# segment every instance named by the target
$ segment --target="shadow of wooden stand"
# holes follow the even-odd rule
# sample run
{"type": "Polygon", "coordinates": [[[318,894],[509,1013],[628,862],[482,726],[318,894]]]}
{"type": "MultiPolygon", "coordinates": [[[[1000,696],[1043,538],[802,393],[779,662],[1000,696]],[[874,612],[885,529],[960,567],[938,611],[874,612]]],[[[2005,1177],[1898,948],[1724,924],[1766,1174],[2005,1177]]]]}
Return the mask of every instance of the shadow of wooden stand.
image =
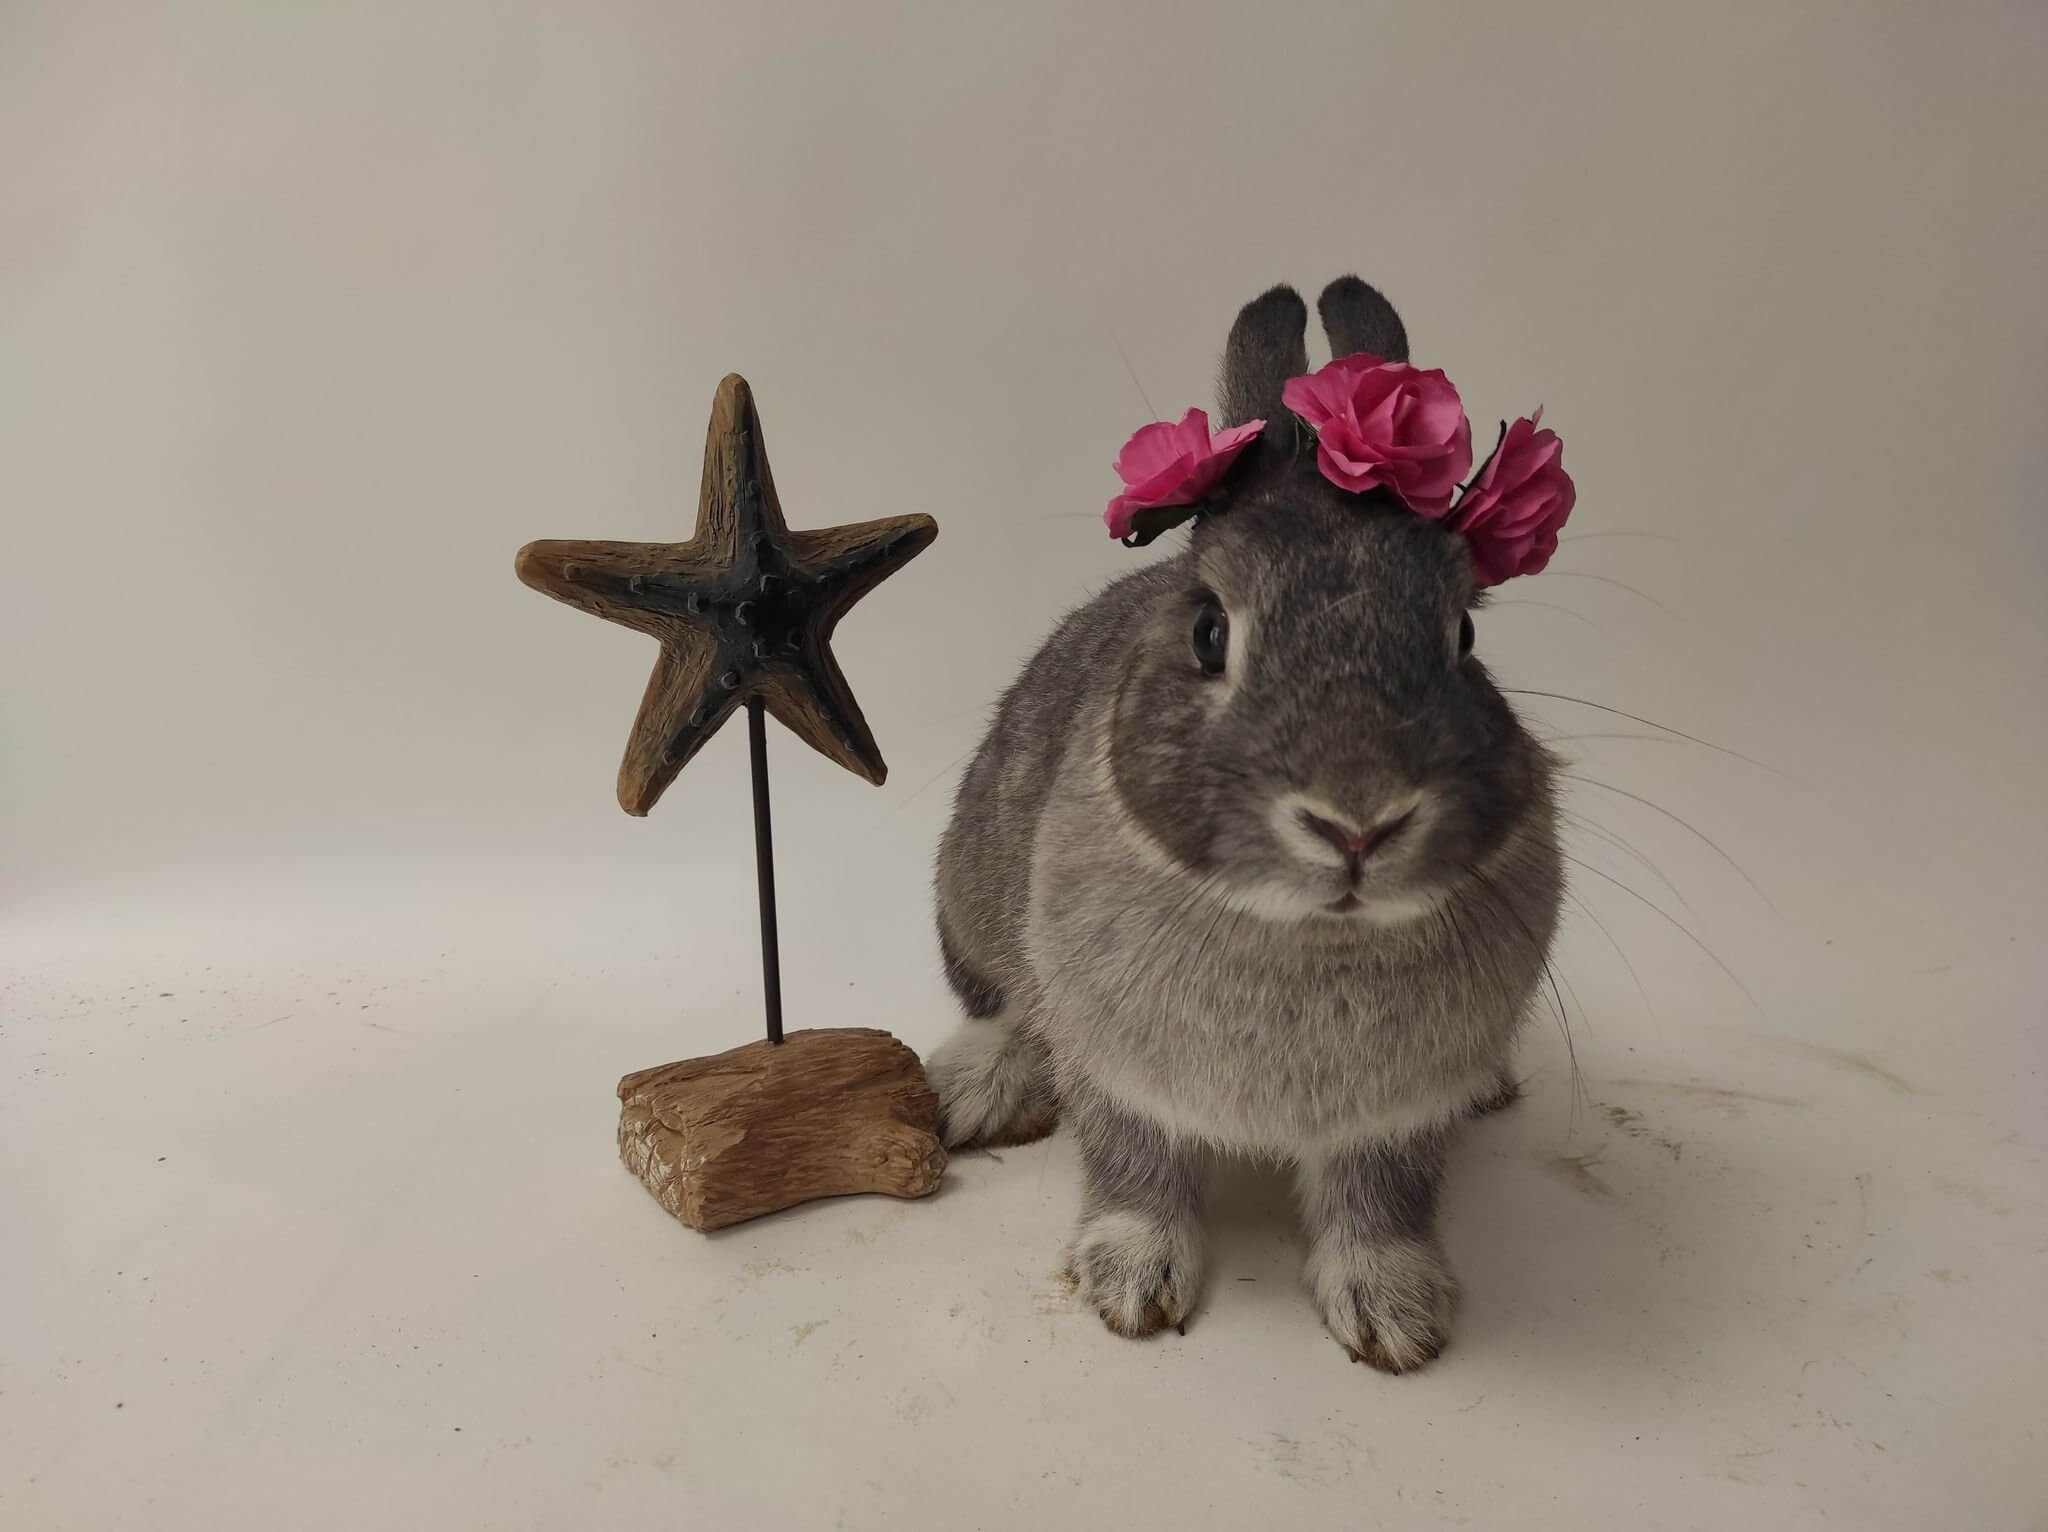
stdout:
{"type": "Polygon", "coordinates": [[[837,528],[791,532],[782,517],[749,387],[734,374],[718,387],[707,437],[698,521],[689,542],[666,544],[556,539],[528,544],[515,562],[521,581],[557,599],[654,637],[662,645],[621,764],[617,793],[626,812],[641,816],[734,711],[746,711],[752,772],[766,1037],[730,1050],[631,1073],[619,1082],[618,1152],[662,1205],[692,1228],[709,1231],[817,1198],[864,1192],[920,1198],[937,1188],[948,1158],[936,1135],[937,1102],[915,1053],[884,1030],[833,1027],[784,1034],[765,720],[770,713],[820,752],[878,786],[887,767],[828,645],[835,624],[858,599],[932,543],[938,528],[928,516],[902,516],[837,528]]]}

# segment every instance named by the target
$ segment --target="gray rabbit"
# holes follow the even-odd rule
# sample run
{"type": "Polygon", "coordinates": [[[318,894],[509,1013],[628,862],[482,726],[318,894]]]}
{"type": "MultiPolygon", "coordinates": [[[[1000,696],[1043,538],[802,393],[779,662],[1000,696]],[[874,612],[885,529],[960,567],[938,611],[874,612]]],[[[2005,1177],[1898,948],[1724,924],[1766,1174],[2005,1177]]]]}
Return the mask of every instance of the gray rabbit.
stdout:
{"type": "MultiPolygon", "coordinates": [[[[938,923],[945,967],[970,1019],[929,1061],[949,1145],[1022,1143],[1069,1122],[1081,1148],[1086,1193],[1069,1259],[1081,1295],[1116,1333],[1139,1337],[1185,1321],[1203,1288],[1203,1156],[1225,1150],[1291,1162],[1310,1244],[1304,1275],[1330,1331],[1354,1358],[1395,1373],[1428,1363],[1446,1343],[1457,1288],[1434,1225],[1448,1137],[1460,1119],[1512,1100],[1511,1046],[1536,996],[1562,897],[1552,758],[1524,729],[1471,650],[1475,578],[1460,536],[1373,493],[1349,495],[1317,475],[1312,444],[1281,404],[1283,382],[1307,371],[1305,303],[1283,286],[1248,304],[1231,330],[1221,368],[1222,425],[1269,421],[1177,555],[1130,573],[1065,620],[1013,684],[963,781],[937,860],[938,923]]],[[[1318,305],[1334,353],[1407,359],[1402,321],[1379,293],[1353,276],[1331,284],[1318,305]]]]}

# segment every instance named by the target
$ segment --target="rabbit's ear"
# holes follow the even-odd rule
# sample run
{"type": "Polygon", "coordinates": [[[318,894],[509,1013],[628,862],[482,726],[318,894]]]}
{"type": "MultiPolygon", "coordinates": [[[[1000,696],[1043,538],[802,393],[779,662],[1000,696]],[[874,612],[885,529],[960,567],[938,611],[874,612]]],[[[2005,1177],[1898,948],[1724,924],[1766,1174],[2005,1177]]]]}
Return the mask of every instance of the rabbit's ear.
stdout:
{"type": "Polygon", "coordinates": [[[1380,292],[1352,274],[1329,283],[1319,299],[1318,310],[1335,358],[1368,352],[1384,361],[1405,362],[1409,359],[1408,341],[1403,323],[1392,305],[1380,292]]]}
{"type": "Polygon", "coordinates": [[[1277,420],[1284,414],[1280,395],[1286,380],[1309,371],[1305,340],[1307,307],[1296,290],[1281,284],[1244,306],[1231,329],[1222,360],[1218,391],[1222,426],[1227,428],[1255,419],[1277,420]]]}

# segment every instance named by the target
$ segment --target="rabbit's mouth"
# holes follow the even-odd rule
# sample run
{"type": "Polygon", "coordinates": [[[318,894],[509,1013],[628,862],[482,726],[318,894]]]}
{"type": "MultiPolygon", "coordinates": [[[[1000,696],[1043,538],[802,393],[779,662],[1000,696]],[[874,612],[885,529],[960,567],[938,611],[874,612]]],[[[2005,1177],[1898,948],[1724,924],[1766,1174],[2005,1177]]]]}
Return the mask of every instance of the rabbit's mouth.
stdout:
{"type": "Polygon", "coordinates": [[[1355,891],[1346,893],[1341,897],[1324,907],[1333,914],[1347,915],[1357,911],[1364,906],[1355,891]]]}

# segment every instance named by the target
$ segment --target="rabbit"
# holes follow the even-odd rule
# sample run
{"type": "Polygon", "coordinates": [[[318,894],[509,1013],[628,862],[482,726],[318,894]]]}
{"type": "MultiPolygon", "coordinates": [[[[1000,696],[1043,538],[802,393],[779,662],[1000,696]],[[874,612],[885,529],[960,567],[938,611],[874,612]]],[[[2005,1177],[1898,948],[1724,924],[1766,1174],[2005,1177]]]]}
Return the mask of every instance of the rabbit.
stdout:
{"type": "MultiPolygon", "coordinates": [[[[1126,575],[1064,620],[1010,688],[963,780],[937,857],[936,900],[942,966],[969,1019],[929,1060],[945,1142],[954,1147],[1027,1142],[1065,1121],[1077,1137],[1085,1187],[1067,1268],[1079,1295],[1115,1333],[1136,1338],[1185,1323],[1203,1291],[1202,1180],[1210,1151],[1290,1162],[1309,1245],[1303,1276],[1328,1329],[1354,1359],[1397,1374],[1431,1362],[1447,1342],[1457,1290],[1435,1223],[1449,1137],[1460,1120],[1514,1099],[1511,1050],[1544,975],[1562,892],[1553,757],[1523,727],[1472,651],[1476,580],[1460,535],[1376,492],[1353,496],[1318,476],[1313,446],[1280,403],[1284,381],[1307,371],[1305,302],[1282,285],[1240,311],[1220,367],[1222,425],[1269,422],[1176,554],[1126,575]]],[[[1318,306],[1333,352],[1407,360],[1403,323],[1380,292],[1352,276],[1330,284],[1318,306]]]]}

